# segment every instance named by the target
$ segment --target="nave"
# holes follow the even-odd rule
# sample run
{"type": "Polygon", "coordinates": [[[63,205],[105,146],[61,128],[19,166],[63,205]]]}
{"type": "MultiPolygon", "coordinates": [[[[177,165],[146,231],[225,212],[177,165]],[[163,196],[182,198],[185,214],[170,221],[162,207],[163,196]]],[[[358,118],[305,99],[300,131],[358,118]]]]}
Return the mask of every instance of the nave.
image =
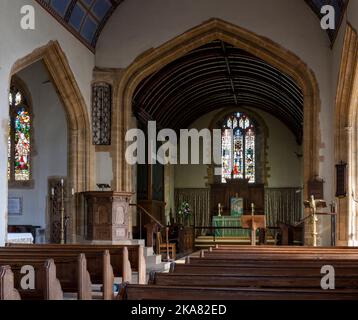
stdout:
{"type": "Polygon", "coordinates": [[[358,0],[149,0],[0,0],[0,7],[0,124],[0,300],[102,300],[119,302],[153,300],[357,300],[358,216],[358,157],[358,0]],[[330,28],[323,27],[328,20],[330,28]]]}

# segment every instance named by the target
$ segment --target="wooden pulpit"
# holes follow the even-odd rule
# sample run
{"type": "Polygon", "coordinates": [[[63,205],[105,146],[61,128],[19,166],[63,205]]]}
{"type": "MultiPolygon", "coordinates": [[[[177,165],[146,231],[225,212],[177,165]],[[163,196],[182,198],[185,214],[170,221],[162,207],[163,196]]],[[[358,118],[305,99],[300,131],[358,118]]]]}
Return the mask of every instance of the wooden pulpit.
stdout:
{"type": "Polygon", "coordinates": [[[127,192],[113,192],[97,191],[95,192],[84,192],[85,202],[86,228],[87,226],[86,240],[97,242],[110,242],[115,243],[116,241],[129,240],[131,235],[130,234],[129,204],[132,194],[127,192]]]}
{"type": "Polygon", "coordinates": [[[243,228],[247,228],[251,229],[251,245],[255,246],[256,244],[256,230],[262,228],[266,228],[266,219],[265,215],[242,215],[241,218],[241,223],[243,228]]]}

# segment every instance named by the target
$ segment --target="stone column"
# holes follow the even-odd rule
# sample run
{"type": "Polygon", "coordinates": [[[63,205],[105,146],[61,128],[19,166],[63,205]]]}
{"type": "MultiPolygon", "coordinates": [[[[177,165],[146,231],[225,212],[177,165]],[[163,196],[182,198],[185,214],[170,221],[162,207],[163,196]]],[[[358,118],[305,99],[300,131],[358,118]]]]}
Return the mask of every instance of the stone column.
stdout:
{"type": "Polygon", "coordinates": [[[7,216],[8,192],[7,165],[7,155],[8,125],[8,106],[5,101],[8,101],[8,77],[4,75],[7,75],[9,74],[6,69],[2,67],[0,71],[0,101],[3,101],[1,108],[2,112],[0,114],[0,247],[5,245],[5,242],[7,234],[8,217],[7,216]]]}

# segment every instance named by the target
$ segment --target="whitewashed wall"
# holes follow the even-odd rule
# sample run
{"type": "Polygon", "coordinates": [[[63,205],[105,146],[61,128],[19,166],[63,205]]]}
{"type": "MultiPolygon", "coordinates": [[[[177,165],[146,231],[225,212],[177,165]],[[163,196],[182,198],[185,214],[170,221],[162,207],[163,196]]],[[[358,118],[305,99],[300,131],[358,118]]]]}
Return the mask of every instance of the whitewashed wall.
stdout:
{"type": "Polygon", "coordinates": [[[358,31],[358,1],[354,0],[350,1],[347,9],[347,19],[350,24],[358,31]]]}
{"type": "Polygon", "coordinates": [[[105,184],[112,185],[113,178],[112,161],[111,157],[109,152],[96,152],[96,184],[105,184]]]}
{"type": "Polygon", "coordinates": [[[7,222],[7,172],[6,168],[7,150],[7,132],[8,110],[7,99],[8,91],[10,70],[14,63],[19,59],[30,53],[35,49],[46,44],[51,40],[58,40],[68,59],[81,91],[88,106],[90,99],[90,85],[94,63],[94,55],[82,44],[34,1],[26,0],[0,0],[0,102],[0,207],[0,246],[4,244],[7,222]],[[36,12],[36,31],[25,31],[20,28],[20,18],[21,20],[20,8],[24,5],[34,5],[36,12]]]}

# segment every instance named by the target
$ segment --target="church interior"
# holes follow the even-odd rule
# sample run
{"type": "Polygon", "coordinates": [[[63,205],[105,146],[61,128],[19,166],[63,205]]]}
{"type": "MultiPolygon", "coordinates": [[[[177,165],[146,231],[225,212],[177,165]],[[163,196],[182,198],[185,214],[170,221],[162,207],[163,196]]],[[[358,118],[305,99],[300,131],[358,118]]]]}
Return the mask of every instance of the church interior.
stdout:
{"type": "Polygon", "coordinates": [[[352,0],[71,0],[1,0],[0,5],[0,98],[2,102],[0,141],[0,300],[358,300],[358,295],[358,190],[358,0],[352,0]],[[325,288],[321,281],[327,265],[334,267],[335,286],[328,280],[325,288]],[[32,266],[31,270],[24,274],[23,266],[32,266]]]}

